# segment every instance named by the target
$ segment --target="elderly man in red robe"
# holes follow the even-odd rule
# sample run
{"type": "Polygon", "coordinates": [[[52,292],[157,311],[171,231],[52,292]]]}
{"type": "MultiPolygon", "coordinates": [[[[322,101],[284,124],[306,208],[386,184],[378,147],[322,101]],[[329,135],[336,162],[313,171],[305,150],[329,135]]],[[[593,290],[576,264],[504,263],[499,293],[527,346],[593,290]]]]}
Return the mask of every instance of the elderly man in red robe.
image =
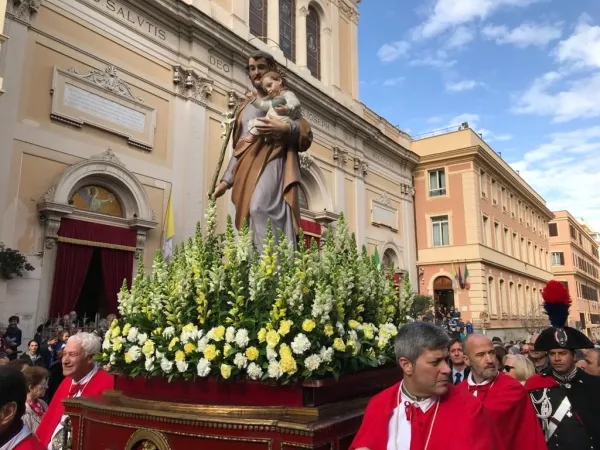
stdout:
{"type": "Polygon", "coordinates": [[[449,337],[441,328],[426,322],[414,322],[402,326],[397,335],[394,348],[399,365],[404,375],[402,381],[377,395],[369,402],[360,428],[349,450],[515,450],[502,447],[492,420],[478,400],[464,392],[460,392],[449,384],[450,367],[447,362],[449,337]]]}
{"type": "Polygon", "coordinates": [[[465,354],[471,370],[469,378],[458,386],[459,390],[465,393],[469,393],[480,401],[493,419],[494,424],[498,427],[499,436],[507,450],[547,450],[544,436],[526,390],[519,382],[503,373],[499,372],[495,349],[490,339],[483,335],[472,334],[468,336],[464,343],[465,354]]]}
{"type": "Polygon", "coordinates": [[[44,447],[24,424],[21,418],[26,410],[27,386],[23,373],[17,369],[5,366],[0,368],[0,450],[44,450],[44,447]]]}
{"type": "Polygon", "coordinates": [[[50,450],[61,450],[64,437],[64,410],[63,399],[99,395],[115,386],[113,377],[94,363],[93,357],[101,351],[101,343],[99,337],[91,333],[81,332],[69,338],[63,353],[62,364],[65,378],[58,389],[36,432],[38,437],[44,446],[50,450]]]}

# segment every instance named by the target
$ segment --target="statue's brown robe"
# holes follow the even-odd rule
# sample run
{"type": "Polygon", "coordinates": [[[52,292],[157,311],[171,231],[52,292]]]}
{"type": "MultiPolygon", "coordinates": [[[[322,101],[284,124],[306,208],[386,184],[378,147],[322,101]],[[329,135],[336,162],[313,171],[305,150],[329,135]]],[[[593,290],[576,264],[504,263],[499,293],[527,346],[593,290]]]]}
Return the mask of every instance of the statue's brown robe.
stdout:
{"type": "Polygon", "coordinates": [[[281,140],[266,142],[263,136],[252,144],[240,139],[242,128],[241,122],[243,110],[248,105],[247,101],[239,110],[235,119],[234,128],[232,135],[234,151],[234,155],[237,159],[237,163],[233,170],[232,200],[236,208],[235,224],[237,229],[241,229],[245,219],[249,220],[250,203],[257,183],[266,165],[271,161],[286,156],[285,162],[282,192],[283,198],[291,206],[295,230],[298,231],[300,219],[300,209],[298,197],[298,191],[301,178],[298,153],[308,150],[312,143],[313,136],[309,123],[303,118],[296,121],[299,127],[295,142],[290,142],[287,135],[281,140]]]}

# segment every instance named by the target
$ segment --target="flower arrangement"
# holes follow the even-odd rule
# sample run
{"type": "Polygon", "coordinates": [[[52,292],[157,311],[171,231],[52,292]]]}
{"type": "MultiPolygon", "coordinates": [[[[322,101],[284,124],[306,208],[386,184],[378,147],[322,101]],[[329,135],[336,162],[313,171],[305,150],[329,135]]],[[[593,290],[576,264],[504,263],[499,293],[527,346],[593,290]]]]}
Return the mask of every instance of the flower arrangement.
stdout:
{"type": "Polygon", "coordinates": [[[264,242],[262,254],[258,255],[253,250],[251,233],[246,225],[236,238],[230,217],[224,236],[216,235],[216,207],[212,202],[208,208],[204,236],[198,226],[195,236],[175,249],[172,261],[166,262],[159,251],[155,257],[151,276],[145,275],[141,265],[129,291],[124,283],[119,296],[119,309],[122,319],[114,321],[105,336],[100,363],[110,364],[113,370],[132,376],[179,378],[188,379],[202,378],[262,380],[283,383],[342,375],[382,366],[394,362],[392,339],[396,334],[401,312],[393,281],[368,255],[364,246],[360,254],[342,216],[336,229],[331,229],[320,251],[314,243],[305,249],[302,235],[298,250],[284,237],[278,243],[269,229],[264,242]]]}

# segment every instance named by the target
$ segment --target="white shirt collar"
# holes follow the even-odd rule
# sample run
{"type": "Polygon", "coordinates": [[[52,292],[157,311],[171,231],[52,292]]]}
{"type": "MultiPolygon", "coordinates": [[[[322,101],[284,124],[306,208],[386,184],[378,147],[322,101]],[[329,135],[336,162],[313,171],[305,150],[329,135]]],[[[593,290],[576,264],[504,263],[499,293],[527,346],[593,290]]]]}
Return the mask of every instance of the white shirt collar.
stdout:
{"type": "Polygon", "coordinates": [[[475,383],[473,377],[473,372],[471,372],[468,377],[467,380],[469,386],[484,386],[490,383],[495,380],[495,378],[490,380],[485,380],[480,383],[475,383]]]}
{"type": "Polygon", "coordinates": [[[100,366],[96,365],[95,365],[91,371],[84,377],[80,380],[78,382],[72,381],[72,385],[76,385],[85,384],[89,382],[98,371],[100,366]]]}
{"type": "Polygon", "coordinates": [[[434,396],[417,401],[409,399],[402,391],[401,398],[401,404],[398,406],[403,408],[406,402],[413,404],[419,407],[423,412],[427,412],[430,407],[435,404],[438,398],[437,396],[434,396]]]}

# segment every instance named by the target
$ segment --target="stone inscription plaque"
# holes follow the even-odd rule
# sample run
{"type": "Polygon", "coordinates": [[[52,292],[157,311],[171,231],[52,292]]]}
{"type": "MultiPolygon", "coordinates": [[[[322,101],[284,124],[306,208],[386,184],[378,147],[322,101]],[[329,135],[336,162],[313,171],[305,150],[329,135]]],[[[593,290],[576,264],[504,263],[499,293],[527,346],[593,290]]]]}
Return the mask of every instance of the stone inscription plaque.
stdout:
{"type": "Polygon", "coordinates": [[[115,124],[120,125],[137,132],[142,133],[145,128],[145,115],[137,111],[110,100],[67,83],[65,86],[64,100],[64,104],[91,115],[115,124]]]}

